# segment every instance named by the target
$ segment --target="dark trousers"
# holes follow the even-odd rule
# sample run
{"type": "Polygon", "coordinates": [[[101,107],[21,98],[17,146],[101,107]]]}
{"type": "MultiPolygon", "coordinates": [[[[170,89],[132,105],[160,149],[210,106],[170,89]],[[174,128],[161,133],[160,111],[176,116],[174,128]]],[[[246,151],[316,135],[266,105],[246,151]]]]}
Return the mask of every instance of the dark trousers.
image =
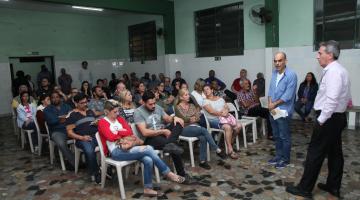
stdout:
{"type": "Polygon", "coordinates": [[[306,117],[310,114],[311,110],[313,107],[314,102],[309,101],[308,100],[305,104],[300,101],[302,100],[298,100],[298,102],[297,100],[294,106],[295,111],[299,114],[303,121],[306,117]],[[304,107],[304,112],[303,110],[304,107]]]}
{"type": "MultiPolygon", "coordinates": [[[[154,137],[147,137],[145,140],[145,144],[153,146],[155,150],[162,150],[165,145],[169,143],[177,143],[177,141],[179,137],[182,132],[183,127],[179,124],[173,125],[173,122],[169,127],[167,127],[171,132],[171,134],[169,138],[167,138],[163,135],[159,135],[154,137]]],[[[185,176],[185,172],[184,167],[182,160],[181,155],[171,154],[177,173],[181,176],[185,176]]]]}
{"type": "Polygon", "coordinates": [[[272,136],[272,128],[269,117],[270,115],[269,109],[263,108],[259,105],[259,106],[254,107],[248,110],[248,116],[256,117],[260,117],[266,119],[268,131],[268,137],[272,136]]]}
{"type": "MultiPolygon", "coordinates": [[[[310,143],[308,149],[303,176],[298,186],[303,190],[309,192],[313,190],[315,184],[325,158],[326,156],[328,159],[328,175],[326,184],[330,188],[336,190],[340,190],[343,171],[344,161],[342,149],[342,141],[341,134],[347,123],[346,117],[345,113],[333,113],[331,117],[321,126],[319,124],[316,119],[310,143]]],[[[317,112],[317,116],[319,116],[320,112],[317,112]]]]}

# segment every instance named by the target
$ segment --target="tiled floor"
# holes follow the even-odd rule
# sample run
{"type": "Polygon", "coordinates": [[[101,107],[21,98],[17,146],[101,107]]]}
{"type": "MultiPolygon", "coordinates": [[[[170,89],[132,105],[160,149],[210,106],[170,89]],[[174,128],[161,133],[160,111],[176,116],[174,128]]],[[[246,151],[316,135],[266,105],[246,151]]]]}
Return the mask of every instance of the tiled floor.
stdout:
{"type": "MultiPolygon", "coordinates": [[[[310,139],[311,125],[296,121],[292,125],[293,134],[292,157],[292,165],[284,170],[277,170],[265,163],[274,153],[274,143],[265,139],[260,139],[257,144],[251,145],[246,149],[241,150],[240,159],[236,161],[227,159],[225,164],[212,154],[211,166],[213,170],[204,170],[197,167],[193,168],[189,167],[189,159],[185,159],[187,169],[199,182],[195,185],[178,185],[162,180],[160,184],[161,190],[167,194],[160,199],[270,199],[294,199],[296,198],[287,194],[284,186],[293,184],[298,182],[303,170],[302,163],[305,159],[307,145],[310,139]]],[[[49,163],[49,158],[46,148],[44,155],[40,157],[29,152],[28,148],[21,150],[19,142],[13,131],[11,118],[0,118],[0,199],[116,199],[120,198],[117,179],[107,180],[104,189],[90,181],[83,168],[77,176],[71,171],[61,172],[59,161],[55,162],[52,167],[49,163]]],[[[347,130],[343,134],[343,146],[345,157],[345,167],[341,192],[343,199],[355,200],[360,198],[360,131],[347,130]]],[[[145,199],[142,196],[141,175],[135,176],[132,171],[128,179],[124,180],[127,199],[145,199]]],[[[315,188],[313,192],[315,200],[323,200],[328,198],[327,194],[315,188]]],[[[325,162],[318,181],[324,181],[327,174],[327,168],[325,162]]],[[[184,156],[188,156],[187,150],[184,156]]]]}

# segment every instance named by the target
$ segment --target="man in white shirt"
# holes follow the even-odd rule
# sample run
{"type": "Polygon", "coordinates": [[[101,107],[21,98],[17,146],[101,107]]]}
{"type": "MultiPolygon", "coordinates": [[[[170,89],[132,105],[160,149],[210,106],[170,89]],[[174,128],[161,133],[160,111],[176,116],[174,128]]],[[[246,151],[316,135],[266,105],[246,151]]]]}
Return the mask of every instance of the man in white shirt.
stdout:
{"type": "Polygon", "coordinates": [[[93,76],[91,72],[88,68],[88,63],[87,61],[83,61],[81,65],[82,65],[82,67],[79,72],[79,79],[81,83],[84,81],[88,81],[90,85],[90,88],[92,88],[93,84],[93,76]]]}
{"type": "Polygon", "coordinates": [[[292,194],[308,198],[312,197],[312,191],[315,184],[325,157],[328,157],[328,175],[326,183],[318,183],[318,188],[327,192],[336,197],[340,198],[340,193],[341,181],[343,173],[344,160],[342,150],[342,141],[341,134],[347,123],[345,112],[351,96],[350,91],[350,82],[348,72],[337,60],[340,54],[339,43],[332,40],[320,44],[320,46],[317,57],[319,64],[324,68],[318,92],[315,100],[314,107],[316,111],[317,117],[315,121],[312,137],[309,145],[304,168],[304,172],[300,182],[297,186],[290,186],[286,188],[286,191],[292,194]]]}

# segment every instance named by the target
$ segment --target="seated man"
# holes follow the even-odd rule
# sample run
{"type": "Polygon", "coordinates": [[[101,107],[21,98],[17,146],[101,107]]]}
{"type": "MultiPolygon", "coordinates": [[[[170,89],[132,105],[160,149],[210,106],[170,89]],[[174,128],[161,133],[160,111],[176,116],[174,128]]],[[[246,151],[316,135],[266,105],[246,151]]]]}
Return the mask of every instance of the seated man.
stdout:
{"type": "Polygon", "coordinates": [[[95,113],[87,108],[87,99],[85,95],[79,92],[74,98],[75,103],[76,107],[67,119],[66,122],[66,128],[68,136],[76,140],[75,145],[79,148],[84,152],[88,169],[91,179],[97,183],[100,183],[101,179],[101,175],[99,172],[99,167],[97,161],[95,150],[96,146],[98,146],[97,141],[95,137],[97,130],[97,122],[95,113]]]}
{"type": "Polygon", "coordinates": [[[184,122],[182,119],[175,116],[174,117],[167,115],[164,111],[160,106],[156,105],[156,101],[154,93],[150,91],[146,91],[142,97],[144,104],[136,109],[134,113],[134,120],[136,124],[138,129],[143,137],[139,136],[145,141],[144,145],[150,145],[154,147],[154,149],[163,150],[163,151],[171,154],[178,175],[182,176],[186,178],[185,183],[191,183],[191,176],[186,175],[183,164],[181,156],[183,149],[176,144],[179,136],[181,133],[183,128],[184,122]],[[170,124],[167,127],[166,124],[170,124]]]}
{"type": "Polygon", "coordinates": [[[36,96],[47,95],[51,96],[50,95],[52,92],[52,87],[50,82],[48,78],[45,77],[41,79],[41,84],[36,92],[36,96]]]}
{"type": "Polygon", "coordinates": [[[72,88],[70,94],[69,93],[68,99],[65,103],[71,107],[73,110],[75,107],[74,97],[79,93],[79,92],[77,88],[72,88]]]}
{"type": "Polygon", "coordinates": [[[75,165],[75,161],[74,154],[69,148],[67,144],[68,139],[66,130],[65,125],[66,117],[72,109],[68,104],[62,103],[60,95],[58,92],[52,92],[51,97],[51,104],[47,106],[44,110],[44,117],[49,129],[49,133],[51,138],[60,150],[70,165],[71,166],[67,166],[67,170],[73,170],[75,165]]]}
{"type": "MultiPolygon", "coordinates": [[[[21,101],[20,99],[20,95],[16,96],[13,99],[11,104],[13,109],[16,110],[18,106],[21,101]]],[[[18,89],[18,93],[21,94],[23,92],[28,92],[28,87],[25,85],[20,85],[18,89]]],[[[36,104],[36,103],[35,99],[31,96],[30,95],[30,100],[31,104],[37,105],[36,104]]]]}
{"type": "Polygon", "coordinates": [[[90,100],[88,104],[88,108],[93,111],[96,115],[96,117],[100,117],[102,118],[104,114],[104,105],[106,97],[105,99],[104,96],[104,92],[100,86],[96,86],[92,88],[92,90],[93,98],[91,99],[90,100]]]}
{"type": "Polygon", "coordinates": [[[216,82],[219,87],[219,90],[224,90],[226,88],[226,84],[222,81],[219,79],[215,77],[215,72],[214,70],[210,70],[209,73],[209,77],[205,79],[206,84],[212,84],[213,81],[217,81],[216,82]]]}
{"type": "Polygon", "coordinates": [[[269,110],[261,107],[258,97],[255,95],[254,91],[251,90],[250,85],[250,81],[248,80],[244,80],[241,85],[242,89],[238,94],[238,100],[237,98],[240,107],[239,109],[242,113],[242,114],[254,117],[258,117],[258,116],[263,118],[266,119],[267,123],[268,131],[268,139],[272,139],[272,127],[270,123],[269,116],[269,110]]]}

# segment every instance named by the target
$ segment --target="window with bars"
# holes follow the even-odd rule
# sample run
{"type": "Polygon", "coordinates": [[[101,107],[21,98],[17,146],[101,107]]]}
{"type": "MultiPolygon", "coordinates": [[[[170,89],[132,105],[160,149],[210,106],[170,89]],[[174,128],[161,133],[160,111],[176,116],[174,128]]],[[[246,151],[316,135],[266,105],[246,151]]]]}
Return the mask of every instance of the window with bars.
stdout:
{"type": "Polygon", "coordinates": [[[339,41],[341,49],[360,48],[360,0],[315,0],[314,11],[315,20],[314,29],[314,45],[317,50],[319,42],[323,41],[334,40],[339,41]]]}
{"type": "Polygon", "coordinates": [[[157,60],[156,34],[156,26],[155,21],[151,21],[149,22],[142,23],[140,24],[132,25],[128,27],[129,40],[129,45],[130,61],[133,62],[138,61],[153,60],[157,60]]]}
{"type": "Polygon", "coordinates": [[[244,50],[244,29],[243,6],[243,2],[232,4],[208,9],[197,11],[195,13],[195,24],[196,46],[196,57],[209,57],[237,55],[242,55],[244,50]]]}

